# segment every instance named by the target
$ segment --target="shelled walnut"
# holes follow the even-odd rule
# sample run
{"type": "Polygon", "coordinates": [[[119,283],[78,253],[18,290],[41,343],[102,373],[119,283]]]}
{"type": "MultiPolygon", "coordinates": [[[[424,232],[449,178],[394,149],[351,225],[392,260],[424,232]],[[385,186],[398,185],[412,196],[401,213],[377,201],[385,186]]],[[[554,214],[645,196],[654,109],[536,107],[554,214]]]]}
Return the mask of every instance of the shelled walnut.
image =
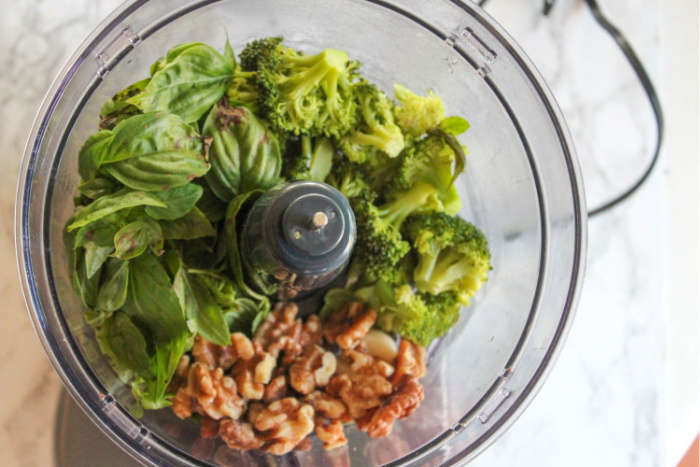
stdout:
{"type": "Polygon", "coordinates": [[[310,435],[313,431],[328,451],[347,444],[342,424],[355,421],[358,428],[374,438],[391,434],[393,423],[414,411],[423,399],[423,389],[418,380],[425,372],[425,349],[405,339],[401,341],[395,359],[386,358],[391,352],[383,352],[381,357],[370,354],[364,339],[376,321],[377,313],[355,301],[333,316],[322,326],[317,316],[313,315],[303,321],[297,317],[298,309],[294,303],[278,303],[251,339],[240,333],[232,333],[230,346],[218,346],[197,335],[191,356],[181,358],[170,388],[177,392],[172,402],[173,410],[178,417],[185,418],[197,413],[202,416],[201,434],[203,438],[221,437],[229,448],[241,450],[257,449],[276,455],[311,449],[310,435]]]}

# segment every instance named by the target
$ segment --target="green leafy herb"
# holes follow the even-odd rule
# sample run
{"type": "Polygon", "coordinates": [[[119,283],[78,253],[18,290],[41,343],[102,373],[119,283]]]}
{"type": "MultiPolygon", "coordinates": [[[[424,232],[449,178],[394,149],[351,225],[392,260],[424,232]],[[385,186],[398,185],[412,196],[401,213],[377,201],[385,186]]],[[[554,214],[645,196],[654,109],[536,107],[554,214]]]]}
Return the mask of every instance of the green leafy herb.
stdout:
{"type": "Polygon", "coordinates": [[[113,194],[104,196],[98,199],[80,211],[73,221],[67,228],[69,232],[103,218],[118,211],[138,206],[150,206],[167,207],[166,203],[156,196],[152,194],[140,191],[135,191],[128,189],[123,189],[113,194]]]}
{"type": "MultiPolygon", "coordinates": [[[[161,173],[163,169],[162,164],[167,162],[171,165],[181,159],[185,161],[196,160],[200,162],[184,174],[194,173],[198,176],[205,174],[208,166],[202,154],[203,146],[197,131],[177,116],[163,113],[154,112],[140,115],[136,115],[122,121],[112,130],[103,130],[90,137],[82,147],[79,156],[80,176],[86,181],[93,180],[99,169],[106,165],[113,171],[119,172],[124,170],[121,166],[131,159],[141,161],[141,169],[148,170],[153,165],[161,173]],[[149,160],[150,164],[146,163],[143,159],[149,160]]],[[[162,183],[156,182],[157,188],[146,189],[153,191],[163,188],[162,183]]],[[[143,189],[139,186],[133,186],[115,177],[124,184],[136,189],[143,189]]],[[[190,179],[186,179],[179,184],[185,184],[190,179]]],[[[137,179],[149,178],[145,176],[137,179]]]]}
{"type": "Polygon", "coordinates": [[[191,313],[197,324],[197,330],[205,339],[220,345],[230,345],[231,341],[229,328],[224,316],[224,311],[235,306],[236,298],[234,289],[223,279],[218,279],[219,285],[210,278],[205,278],[199,274],[188,274],[190,289],[188,298],[186,294],[185,304],[190,304],[191,313]],[[228,285],[225,293],[229,295],[222,300],[222,292],[214,287],[228,285]]]}
{"type": "Polygon", "coordinates": [[[104,178],[94,178],[96,179],[89,180],[81,184],[78,188],[79,192],[89,199],[95,200],[103,196],[113,193],[118,184],[111,180],[104,178]]]}
{"type": "Polygon", "coordinates": [[[146,213],[155,219],[172,220],[180,218],[190,212],[202,195],[204,189],[200,186],[195,184],[189,184],[178,187],[171,188],[155,195],[167,204],[167,208],[153,207],[146,207],[146,213]]]}
{"type": "Polygon", "coordinates": [[[91,278],[99,271],[109,255],[115,249],[112,247],[101,247],[92,242],[88,242],[84,245],[86,270],[87,278],[91,278]]]}
{"type": "Polygon", "coordinates": [[[93,242],[95,245],[105,247],[114,247],[114,237],[118,231],[128,223],[127,218],[128,210],[121,210],[113,213],[91,222],[79,228],[75,236],[75,242],[74,247],[77,248],[83,247],[88,242],[93,242]]]}
{"type": "Polygon", "coordinates": [[[155,220],[144,215],[143,217],[125,226],[116,233],[114,238],[115,250],[113,256],[125,260],[132,259],[142,254],[149,248],[157,255],[163,248],[163,235],[159,223],[155,220]]]}
{"type": "Polygon", "coordinates": [[[111,312],[119,310],[125,302],[128,282],[128,271],[129,273],[128,261],[113,257],[108,259],[106,266],[105,277],[98,291],[95,308],[97,310],[111,312]]]}
{"type": "Polygon", "coordinates": [[[165,390],[177,366],[178,361],[183,352],[190,333],[176,293],[165,270],[154,254],[147,251],[129,262],[127,295],[122,309],[136,326],[143,330],[155,351],[151,356],[151,363],[155,374],[145,378],[145,386],[135,389],[142,399],[145,408],[161,407],[168,402],[165,398],[165,390]]]}
{"type": "Polygon", "coordinates": [[[191,240],[203,237],[211,237],[217,234],[216,230],[205,216],[199,209],[195,207],[187,214],[175,220],[169,221],[160,221],[161,228],[164,240],[191,240]]]}
{"type": "Polygon", "coordinates": [[[87,264],[85,260],[85,254],[83,250],[75,251],[74,260],[74,265],[72,275],[72,284],[80,296],[83,302],[88,308],[94,308],[98,291],[100,276],[98,273],[88,277],[87,264]]]}
{"type": "Polygon", "coordinates": [[[239,242],[243,220],[252,204],[262,195],[262,191],[257,190],[242,194],[233,199],[229,206],[226,217],[225,224],[225,232],[227,244],[227,250],[230,266],[237,285],[249,295],[256,298],[262,298],[266,295],[271,295],[275,291],[268,293],[268,290],[263,290],[261,295],[254,287],[260,287],[263,283],[262,279],[254,277],[250,278],[255,286],[249,285],[248,281],[249,277],[244,274],[243,264],[241,256],[239,242]]]}
{"type": "Polygon", "coordinates": [[[128,99],[142,92],[150,80],[150,78],[146,78],[131,85],[116,94],[104,104],[101,110],[99,128],[102,129],[112,129],[121,121],[133,115],[140,113],[140,110],[135,106],[127,102],[128,99]]]}
{"type": "Polygon", "coordinates": [[[215,195],[215,194],[206,182],[203,185],[203,192],[201,198],[197,201],[197,206],[211,222],[217,222],[225,218],[228,205],[215,195]]]}
{"type": "Polygon", "coordinates": [[[470,125],[468,121],[461,117],[457,116],[451,116],[443,119],[440,123],[439,128],[448,133],[455,135],[459,135],[465,132],[469,129],[470,125]]]}
{"type": "Polygon", "coordinates": [[[147,351],[147,344],[144,336],[125,313],[119,312],[105,320],[96,330],[96,337],[102,351],[108,358],[122,381],[129,382],[133,373],[148,378],[152,371],[150,358],[147,351]]]}
{"type": "Polygon", "coordinates": [[[203,135],[212,139],[209,151],[209,157],[212,167],[206,178],[214,193],[225,202],[230,202],[236,195],[258,189],[266,190],[278,183],[281,169],[281,158],[279,145],[276,138],[250,110],[244,107],[231,107],[220,103],[211,110],[204,124],[203,135]]]}
{"type": "Polygon", "coordinates": [[[233,67],[230,61],[211,47],[201,43],[188,43],[177,46],[170,50],[164,60],[158,60],[152,69],[152,77],[142,92],[125,101],[135,106],[144,112],[165,111],[179,116],[187,123],[195,122],[220,100],[233,76],[233,67]]]}

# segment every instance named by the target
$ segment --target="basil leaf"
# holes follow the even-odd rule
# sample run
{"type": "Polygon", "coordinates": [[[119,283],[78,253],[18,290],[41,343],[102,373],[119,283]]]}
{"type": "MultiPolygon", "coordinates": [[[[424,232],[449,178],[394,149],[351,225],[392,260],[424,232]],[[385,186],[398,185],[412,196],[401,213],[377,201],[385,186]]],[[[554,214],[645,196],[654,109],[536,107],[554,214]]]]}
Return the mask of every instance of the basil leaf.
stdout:
{"type": "Polygon", "coordinates": [[[87,242],[84,246],[85,254],[84,261],[85,259],[87,279],[93,277],[101,268],[108,257],[114,249],[112,246],[104,247],[97,246],[94,242],[87,242]]]}
{"type": "Polygon", "coordinates": [[[160,221],[160,226],[165,240],[190,240],[205,237],[211,237],[217,234],[216,230],[205,216],[199,209],[195,207],[188,213],[184,216],[178,219],[170,221],[160,221]]]}
{"type": "MultiPolygon", "coordinates": [[[[266,295],[271,295],[276,291],[272,290],[264,290],[264,295],[259,293],[252,287],[248,283],[244,274],[239,242],[243,222],[245,215],[253,204],[263,193],[260,189],[239,195],[233,199],[228,208],[225,223],[225,234],[228,257],[231,270],[236,283],[242,290],[245,294],[258,300],[266,299],[266,295]]],[[[252,282],[257,285],[259,281],[257,281],[253,278],[252,282]]]]}
{"type": "Polygon", "coordinates": [[[211,47],[200,43],[189,43],[180,45],[170,50],[164,61],[158,61],[152,69],[152,78],[141,93],[127,100],[127,103],[132,104],[145,112],[164,111],[180,116],[185,122],[192,123],[198,121],[201,116],[220,100],[233,76],[233,68],[227,59],[211,47]]]}
{"type": "Polygon", "coordinates": [[[163,248],[163,235],[160,226],[157,221],[149,217],[145,216],[144,217],[127,225],[118,231],[114,238],[115,251],[113,256],[124,260],[132,259],[144,253],[150,247],[157,255],[163,248]]]}
{"type": "Polygon", "coordinates": [[[78,168],[79,174],[84,181],[92,180],[95,176],[105,156],[107,149],[113,138],[113,133],[108,130],[101,130],[88,138],[79,151],[79,161],[78,168]]]}
{"type": "Polygon", "coordinates": [[[90,241],[94,242],[97,246],[110,247],[114,247],[114,237],[119,230],[127,224],[127,216],[128,210],[123,210],[108,215],[81,227],[77,231],[75,238],[75,248],[78,248],[90,241]]]}
{"type": "Polygon", "coordinates": [[[140,110],[135,106],[126,102],[130,98],[142,92],[150,80],[149,78],[137,82],[129,86],[123,90],[117,93],[110,99],[106,101],[101,110],[99,128],[102,129],[112,129],[123,120],[133,115],[139,114],[140,110]]]}
{"type": "Polygon", "coordinates": [[[262,322],[267,315],[267,311],[253,300],[246,298],[239,298],[236,304],[236,308],[228,311],[224,314],[230,333],[241,332],[249,336],[254,335],[258,325],[262,322]]]}
{"type": "Polygon", "coordinates": [[[222,243],[216,238],[206,237],[184,241],[179,241],[178,246],[180,247],[183,260],[190,268],[213,269],[219,270],[222,262],[218,257],[217,252],[218,243],[222,243]]]}
{"type": "Polygon", "coordinates": [[[128,282],[128,262],[112,256],[107,262],[104,279],[97,295],[95,309],[101,311],[113,312],[121,308],[126,299],[126,295],[128,282]]]}
{"type": "Polygon", "coordinates": [[[88,181],[92,180],[100,167],[104,164],[116,163],[128,159],[138,157],[154,157],[161,153],[181,152],[186,153],[202,151],[203,145],[196,130],[176,116],[160,113],[149,113],[133,116],[120,122],[113,130],[103,130],[89,137],[81,149],[79,155],[79,172],[83,180],[88,181]]]}
{"type": "Polygon", "coordinates": [[[129,261],[127,297],[122,308],[134,322],[148,331],[156,343],[166,343],[188,332],[184,316],[179,303],[178,298],[171,284],[168,274],[155,256],[149,251],[129,261]]]}
{"type": "Polygon", "coordinates": [[[445,118],[440,122],[439,127],[444,131],[453,135],[459,135],[467,131],[470,127],[469,122],[463,118],[458,116],[453,116],[445,118]]]}
{"type": "Polygon", "coordinates": [[[104,170],[126,186],[136,190],[151,191],[161,191],[169,188],[185,185],[195,178],[204,175],[209,169],[209,165],[201,153],[193,151],[174,150],[167,152],[162,152],[147,156],[137,157],[104,166],[104,170]]]}
{"type": "Polygon", "coordinates": [[[168,206],[164,202],[154,195],[140,191],[134,191],[125,188],[113,194],[104,196],[96,200],[80,211],[72,222],[67,228],[69,232],[78,228],[84,226],[115,212],[137,206],[146,205],[164,207],[168,206]]]}
{"type": "Polygon", "coordinates": [[[207,183],[204,181],[203,188],[203,192],[201,197],[197,203],[197,207],[204,213],[208,220],[212,222],[217,222],[226,217],[227,204],[217,197],[207,183]]]}
{"type": "Polygon", "coordinates": [[[228,34],[227,33],[227,38],[224,50],[224,57],[229,63],[233,71],[236,67],[237,66],[234,52],[231,46],[228,38],[228,34]]]}
{"type": "MultiPolygon", "coordinates": [[[[186,293],[185,300],[188,317],[196,321],[197,328],[197,332],[202,335],[205,339],[219,345],[230,345],[231,341],[230,332],[221,307],[213,295],[208,283],[198,275],[182,273],[190,287],[185,287],[186,293]]],[[[235,295],[231,295],[231,299],[235,299],[235,295]]]]}
{"type": "Polygon", "coordinates": [[[230,107],[220,103],[212,109],[203,125],[203,135],[208,138],[212,138],[209,150],[209,158],[212,170],[207,174],[206,179],[215,194],[224,201],[229,202],[239,194],[258,189],[268,189],[278,183],[282,164],[279,144],[276,138],[250,110],[244,107],[230,107]]]}
{"type": "Polygon", "coordinates": [[[78,293],[82,301],[86,307],[91,308],[95,307],[100,278],[100,274],[94,274],[90,278],[87,273],[87,265],[85,259],[85,252],[82,250],[77,250],[74,255],[74,259],[72,275],[72,284],[78,293]]]}
{"type": "Polygon", "coordinates": [[[87,181],[78,186],[78,189],[81,194],[90,199],[95,200],[103,196],[112,194],[117,185],[114,181],[104,178],[95,178],[87,181]]]}
{"type": "Polygon", "coordinates": [[[112,132],[113,138],[107,149],[103,163],[112,163],[131,158],[140,157],[152,157],[162,152],[171,152],[176,150],[201,152],[203,147],[202,143],[196,130],[177,116],[158,112],[154,112],[131,117],[117,125],[112,132]]]}
{"type": "Polygon", "coordinates": [[[203,191],[202,187],[198,185],[190,183],[179,187],[171,188],[155,195],[167,204],[166,208],[155,207],[146,207],[145,212],[153,218],[159,220],[173,220],[181,217],[190,212],[202,195],[203,191]]]}
{"type": "Polygon", "coordinates": [[[151,357],[152,374],[144,377],[142,381],[136,380],[132,382],[133,392],[145,408],[160,408],[169,404],[165,394],[166,389],[177,367],[178,362],[185,350],[185,346],[190,334],[184,315],[167,273],[156,257],[148,251],[129,262],[128,284],[126,300],[122,308],[136,326],[146,331],[154,351],[151,357]]]}
{"type": "Polygon", "coordinates": [[[182,334],[177,338],[165,343],[156,343],[155,348],[155,354],[151,360],[151,364],[156,370],[154,380],[148,381],[147,390],[146,394],[140,391],[136,393],[142,396],[141,401],[145,409],[158,409],[169,406],[170,402],[166,397],[166,390],[178,366],[180,359],[185,351],[185,348],[188,338],[187,334],[182,334]]]}
{"type": "Polygon", "coordinates": [[[96,337],[102,351],[108,358],[110,363],[122,380],[129,380],[131,371],[144,377],[150,377],[152,373],[151,361],[147,351],[147,344],[144,336],[124,312],[119,312],[104,321],[96,330],[96,337]]]}

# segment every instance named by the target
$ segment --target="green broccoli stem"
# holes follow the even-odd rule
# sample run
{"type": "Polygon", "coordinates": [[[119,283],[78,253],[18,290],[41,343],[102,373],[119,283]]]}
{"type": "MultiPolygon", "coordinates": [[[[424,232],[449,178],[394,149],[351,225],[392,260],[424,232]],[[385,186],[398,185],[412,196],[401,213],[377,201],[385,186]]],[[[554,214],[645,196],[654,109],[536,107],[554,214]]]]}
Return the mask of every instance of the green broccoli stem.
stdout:
{"type": "Polygon", "coordinates": [[[429,254],[421,255],[421,259],[414,270],[413,277],[415,283],[419,290],[429,291],[434,294],[438,292],[432,291],[431,278],[437,264],[439,255],[439,252],[432,252],[429,254]]]}
{"type": "Polygon", "coordinates": [[[436,198],[437,192],[434,187],[426,183],[418,182],[408,191],[404,193],[394,201],[385,204],[379,208],[379,212],[384,221],[392,225],[399,232],[403,223],[408,216],[417,212],[420,212],[428,206],[431,198],[436,198]]]}
{"type": "Polygon", "coordinates": [[[375,128],[371,128],[373,132],[368,134],[358,131],[353,132],[352,137],[352,141],[361,145],[374,146],[388,153],[395,153],[397,145],[394,136],[385,131],[380,127],[375,128]]]}
{"type": "MultiPolygon", "coordinates": [[[[456,282],[464,281],[467,278],[471,278],[470,272],[473,268],[473,259],[460,253],[451,247],[447,249],[442,250],[434,261],[434,265],[426,283],[421,280],[421,285],[416,281],[418,288],[427,290],[434,295],[451,289],[456,282]]],[[[480,287],[480,281],[476,288],[480,287]]]]}
{"type": "Polygon", "coordinates": [[[328,81],[325,90],[330,99],[337,88],[338,77],[345,66],[347,62],[347,55],[343,52],[329,49],[315,56],[308,57],[304,56],[291,60],[291,62],[302,67],[311,66],[308,70],[300,73],[301,77],[298,81],[296,79],[292,90],[287,94],[294,100],[302,98],[308,94],[323,81],[328,81]]]}

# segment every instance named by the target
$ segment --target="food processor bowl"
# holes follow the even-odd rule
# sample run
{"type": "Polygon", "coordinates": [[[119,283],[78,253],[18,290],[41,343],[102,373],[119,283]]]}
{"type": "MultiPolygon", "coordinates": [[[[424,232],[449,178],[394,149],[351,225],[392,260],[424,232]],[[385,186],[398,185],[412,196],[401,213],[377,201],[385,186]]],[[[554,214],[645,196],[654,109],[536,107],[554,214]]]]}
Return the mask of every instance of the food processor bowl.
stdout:
{"type": "Polygon", "coordinates": [[[582,282],[585,255],[586,219],[581,173],[564,120],[541,76],[506,32],[472,2],[453,0],[133,0],[124,4],[90,35],[59,74],[40,109],[25,152],[17,195],[16,232],[18,258],[26,300],[40,340],[69,392],[91,419],[113,440],[147,465],[453,465],[473,458],[510,426],[532,399],[547,375],[570,327],[582,282]],[[375,440],[351,427],[346,428],[348,446],[326,452],[315,439],[312,450],[279,457],[252,451],[230,451],[221,440],[201,440],[197,421],[177,419],[170,410],[147,411],[141,418],[134,417],[132,394],[109,367],[82,315],[84,309],[69,280],[69,254],[63,243],[64,227],[73,210],[72,200],[79,178],[77,170],[78,151],[87,137],[96,131],[102,102],[129,84],[148,75],[149,66],[176,43],[199,40],[222,50],[227,36],[237,53],[248,40],[272,35],[283,36],[289,46],[312,53],[326,47],[343,49],[362,63],[362,73],[390,94],[395,81],[422,95],[431,89],[443,100],[447,114],[467,117],[472,127],[460,139],[469,151],[466,173],[456,181],[464,205],[459,215],[481,227],[490,243],[493,269],[487,282],[446,337],[429,347],[424,402],[414,414],[396,423],[392,435],[375,440]]]}

